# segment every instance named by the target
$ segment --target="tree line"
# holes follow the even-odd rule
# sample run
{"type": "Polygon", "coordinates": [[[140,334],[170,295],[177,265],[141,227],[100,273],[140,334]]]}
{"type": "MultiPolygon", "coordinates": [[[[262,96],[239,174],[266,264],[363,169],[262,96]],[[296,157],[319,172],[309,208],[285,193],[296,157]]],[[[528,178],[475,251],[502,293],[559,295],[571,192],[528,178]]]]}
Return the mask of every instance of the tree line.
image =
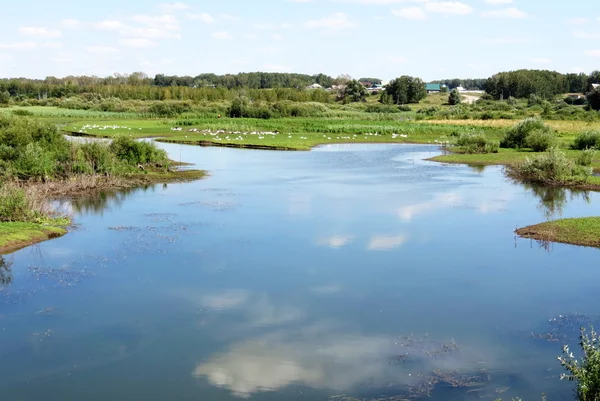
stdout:
{"type": "Polygon", "coordinates": [[[501,72],[487,79],[484,86],[485,92],[497,99],[508,99],[509,97],[520,98],[527,98],[533,95],[546,99],[551,99],[558,95],[566,93],[584,93],[591,92],[593,88],[592,84],[600,83],[600,71],[595,71],[588,75],[583,73],[575,74],[577,73],[563,74],[555,71],[541,70],[515,70],[517,71],[501,72]]]}

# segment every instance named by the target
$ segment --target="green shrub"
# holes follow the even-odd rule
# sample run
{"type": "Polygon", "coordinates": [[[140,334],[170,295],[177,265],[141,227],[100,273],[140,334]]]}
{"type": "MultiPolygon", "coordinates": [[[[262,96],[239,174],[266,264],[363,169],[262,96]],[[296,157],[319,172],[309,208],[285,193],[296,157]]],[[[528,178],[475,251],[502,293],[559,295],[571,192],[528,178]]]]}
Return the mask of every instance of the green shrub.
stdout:
{"type": "Polygon", "coordinates": [[[580,346],[583,354],[580,361],[570,350],[568,345],[563,346],[563,354],[557,358],[562,366],[568,373],[563,373],[560,378],[576,382],[576,396],[579,401],[600,401],[600,338],[592,327],[587,335],[585,329],[581,327],[580,342],[580,346]]]}
{"type": "Polygon", "coordinates": [[[522,148],[528,146],[527,138],[535,132],[538,139],[547,139],[550,137],[539,135],[540,134],[551,133],[551,129],[539,118],[533,117],[524,120],[509,130],[505,135],[500,142],[500,148],[522,148]]]}
{"type": "Polygon", "coordinates": [[[153,142],[143,141],[138,141],[126,136],[119,136],[114,138],[109,147],[109,149],[118,159],[123,161],[132,166],[143,165],[151,163],[165,165],[168,161],[166,151],[158,148],[153,142]]]}
{"type": "Polygon", "coordinates": [[[32,217],[32,213],[24,191],[23,190],[12,185],[0,183],[0,222],[15,221],[29,221],[32,217]]]}
{"type": "Polygon", "coordinates": [[[459,135],[455,145],[461,147],[465,154],[466,153],[472,154],[497,153],[498,151],[498,144],[486,138],[484,134],[478,134],[464,133],[459,135]]]}
{"type": "Polygon", "coordinates": [[[590,166],[592,163],[596,155],[597,151],[593,148],[588,148],[584,150],[578,155],[578,156],[575,161],[577,165],[582,166],[590,166]]]}
{"type": "MultiPolygon", "coordinates": [[[[401,112],[400,108],[398,106],[390,104],[375,103],[367,105],[365,112],[370,113],[397,113],[401,112]]],[[[410,110],[409,106],[403,105],[406,106],[410,110]]]]}
{"type": "Polygon", "coordinates": [[[556,136],[553,132],[549,131],[533,130],[526,138],[526,146],[530,148],[536,152],[543,152],[547,150],[556,144],[556,136]]]}
{"type": "Polygon", "coordinates": [[[31,116],[35,115],[30,111],[25,109],[14,109],[16,110],[12,110],[12,114],[18,116],[31,116]]]}
{"type": "Polygon", "coordinates": [[[591,167],[580,166],[566,156],[565,153],[554,147],[547,152],[531,158],[527,157],[524,161],[511,165],[507,166],[507,172],[510,177],[529,183],[537,183],[553,185],[559,185],[566,182],[579,181],[586,181],[592,173],[591,167]]]}
{"type": "Polygon", "coordinates": [[[573,149],[579,150],[592,149],[590,148],[600,149],[600,131],[589,131],[582,133],[576,137],[572,146],[573,149]]]}

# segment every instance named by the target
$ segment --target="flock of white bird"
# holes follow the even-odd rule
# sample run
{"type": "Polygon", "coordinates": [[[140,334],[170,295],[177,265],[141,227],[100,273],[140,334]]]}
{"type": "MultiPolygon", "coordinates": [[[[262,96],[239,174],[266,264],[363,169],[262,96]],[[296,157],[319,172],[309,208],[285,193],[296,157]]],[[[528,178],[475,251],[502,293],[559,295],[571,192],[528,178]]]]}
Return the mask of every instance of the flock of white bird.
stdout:
{"type": "MultiPolygon", "coordinates": [[[[282,134],[277,131],[268,131],[264,132],[254,131],[250,132],[218,130],[214,131],[207,129],[202,131],[197,128],[191,128],[186,131],[192,133],[197,133],[204,136],[209,136],[213,139],[219,141],[223,140],[230,141],[243,141],[245,137],[255,137],[261,141],[268,136],[274,137],[282,134]]],[[[116,125],[107,125],[87,124],[79,128],[73,126],[74,130],[85,133],[89,130],[123,130],[132,131],[132,128],[116,125]]],[[[336,140],[358,140],[360,135],[354,134],[351,136],[335,136],[336,140]]],[[[370,136],[380,137],[385,136],[377,132],[373,133],[369,132],[364,134],[363,138],[370,136]]],[[[398,134],[394,133],[391,135],[392,139],[401,138],[408,138],[408,134],[398,134]]],[[[183,127],[171,127],[170,131],[183,131],[183,127]]],[[[294,139],[293,133],[287,133],[287,139],[294,139]]],[[[303,140],[308,140],[307,136],[297,136],[296,138],[303,140]]],[[[332,140],[332,137],[324,134],[323,139],[332,140]]],[[[434,140],[435,143],[443,144],[448,142],[434,140]]],[[[142,127],[137,129],[141,131],[142,127]]]]}
{"type": "MultiPolygon", "coordinates": [[[[79,132],[86,133],[88,129],[89,130],[106,130],[110,129],[114,130],[121,129],[131,131],[132,129],[125,126],[111,125],[86,124],[81,127],[82,128],[73,127],[73,129],[79,132]]],[[[137,128],[140,132],[143,128],[137,128]]]]}

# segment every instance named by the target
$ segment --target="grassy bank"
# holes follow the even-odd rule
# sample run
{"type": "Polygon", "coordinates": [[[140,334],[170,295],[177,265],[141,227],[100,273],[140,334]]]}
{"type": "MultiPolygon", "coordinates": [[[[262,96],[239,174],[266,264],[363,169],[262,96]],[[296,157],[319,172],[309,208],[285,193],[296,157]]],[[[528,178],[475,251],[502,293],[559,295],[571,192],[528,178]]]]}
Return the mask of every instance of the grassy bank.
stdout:
{"type": "Polygon", "coordinates": [[[35,223],[15,222],[2,222],[0,225],[0,254],[8,253],[36,243],[50,239],[59,237],[67,233],[64,227],[58,226],[35,223]]]}
{"type": "Polygon", "coordinates": [[[81,143],[67,140],[53,123],[34,118],[0,115],[0,222],[3,226],[0,245],[1,249],[14,249],[65,233],[64,229],[55,227],[57,215],[50,205],[50,201],[59,197],[90,196],[104,191],[133,188],[159,183],[196,180],[203,177],[206,172],[198,170],[180,170],[177,165],[168,159],[166,152],[150,142],[137,141],[127,136],[115,136],[111,142],[89,142],[81,143]]]}
{"type": "Polygon", "coordinates": [[[526,227],[516,230],[517,234],[522,237],[543,241],[547,241],[593,247],[600,247],[600,217],[589,217],[585,218],[576,218],[556,220],[526,227]]]}

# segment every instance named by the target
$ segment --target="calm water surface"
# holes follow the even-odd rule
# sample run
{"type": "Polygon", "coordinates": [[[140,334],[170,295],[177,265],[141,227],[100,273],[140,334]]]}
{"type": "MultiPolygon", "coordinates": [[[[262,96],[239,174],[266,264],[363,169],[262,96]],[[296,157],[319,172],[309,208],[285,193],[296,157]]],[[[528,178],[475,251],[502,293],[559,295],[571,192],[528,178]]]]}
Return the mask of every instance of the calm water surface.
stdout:
{"type": "Polygon", "coordinates": [[[448,166],[422,160],[438,153],[435,147],[411,145],[345,145],[322,147],[310,152],[276,152],[163,145],[175,159],[194,162],[211,172],[210,178],[193,183],[160,185],[69,205],[79,226],[64,237],[5,256],[0,285],[0,394],[2,400],[242,400],[326,400],[335,395],[369,399],[418,393],[418,386],[431,379],[433,371],[462,383],[486,382],[484,386],[454,388],[442,380],[430,393],[432,401],[508,398],[539,399],[544,391],[551,400],[572,399],[570,384],[558,380],[561,369],[556,359],[563,343],[532,339],[530,335],[555,329],[547,319],[566,313],[598,314],[599,250],[556,244],[544,245],[514,237],[513,229],[550,218],[599,215],[598,195],[579,196],[559,191],[537,191],[507,182],[500,168],[478,170],[463,166],[448,166]]]}

